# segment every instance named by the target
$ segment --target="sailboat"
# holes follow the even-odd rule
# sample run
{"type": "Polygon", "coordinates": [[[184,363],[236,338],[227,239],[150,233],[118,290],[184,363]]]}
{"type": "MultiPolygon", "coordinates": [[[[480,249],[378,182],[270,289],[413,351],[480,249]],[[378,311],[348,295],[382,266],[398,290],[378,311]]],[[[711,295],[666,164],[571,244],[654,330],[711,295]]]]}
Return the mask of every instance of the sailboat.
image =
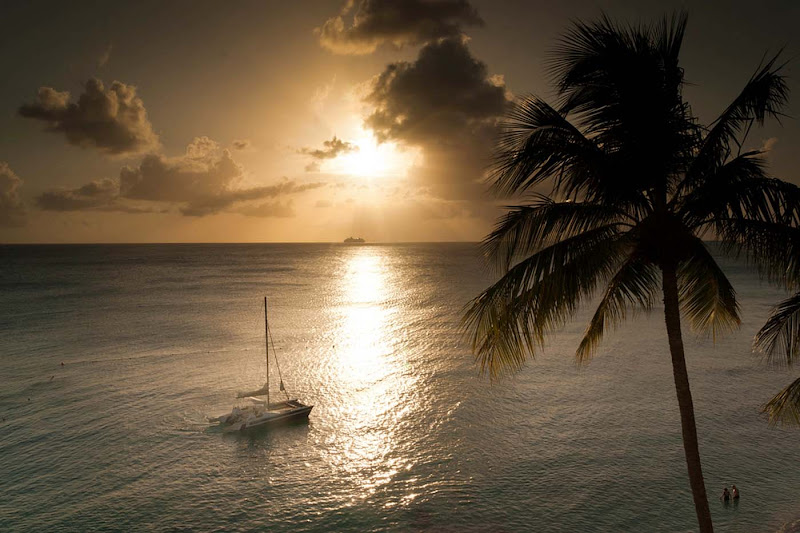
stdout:
{"type": "Polygon", "coordinates": [[[267,298],[264,297],[266,358],[267,379],[265,384],[257,390],[237,393],[237,398],[246,402],[236,406],[229,413],[212,420],[222,423],[224,432],[244,431],[255,428],[260,428],[308,418],[313,406],[304,404],[296,399],[291,399],[285,388],[273,343],[273,352],[278,370],[280,381],[280,391],[285,394],[286,400],[271,402],[270,396],[269,377],[270,360],[269,347],[272,339],[269,328],[267,308],[267,298]]]}

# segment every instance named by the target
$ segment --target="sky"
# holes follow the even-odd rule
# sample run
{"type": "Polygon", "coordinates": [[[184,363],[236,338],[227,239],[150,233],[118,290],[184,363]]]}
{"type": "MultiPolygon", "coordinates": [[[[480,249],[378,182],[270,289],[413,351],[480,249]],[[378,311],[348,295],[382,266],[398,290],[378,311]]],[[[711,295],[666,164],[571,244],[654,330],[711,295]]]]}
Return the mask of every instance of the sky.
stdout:
{"type": "Polygon", "coordinates": [[[800,94],[798,81],[800,2],[747,2],[587,1],[378,0],[228,1],[47,2],[33,1],[0,4],[0,70],[6,74],[0,88],[0,243],[224,242],[339,242],[352,234],[374,242],[478,241],[490,230],[502,206],[513,201],[488,195],[485,178],[497,126],[513,99],[528,94],[554,99],[545,64],[558,40],[575,20],[592,21],[604,13],[621,22],[649,22],[683,8],[690,16],[681,59],[688,83],[684,94],[702,121],[709,124],[737,94],[765,56],[783,50],[792,94],[786,118],[749,134],[751,147],[767,149],[772,174],[800,185],[800,94]]]}

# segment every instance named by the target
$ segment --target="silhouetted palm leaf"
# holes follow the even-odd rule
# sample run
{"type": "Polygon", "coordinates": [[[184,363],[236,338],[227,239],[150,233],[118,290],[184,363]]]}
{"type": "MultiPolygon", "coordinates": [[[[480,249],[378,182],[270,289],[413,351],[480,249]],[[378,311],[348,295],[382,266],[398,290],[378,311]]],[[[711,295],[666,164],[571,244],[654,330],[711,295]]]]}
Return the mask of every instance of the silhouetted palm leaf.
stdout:
{"type": "Polygon", "coordinates": [[[757,266],[763,275],[774,281],[783,283],[790,289],[797,286],[800,281],[800,229],[778,222],[729,217],[725,218],[719,217],[713,222],[716,232],[726,250],[731,253],[745,253],[749,260],[757,266]]]}
{"type": "Polygon", "coordinates": [[[572,197],[585,191],[592,174],[602,163],[603,153],[594,142],[588,139],[560,113],[535,96],[519,100],[513,107],[501,130],[494,159],[495,163],[491,177],[493,192],[504,195],[521,193],[548,179],[554,181],[554,188],[566,197],[572,197]]]}
{"type": "Polygon", "coordinates": [[[701,179],[717,165],[729,157],[735,148],[740,149],[747,132],[754,121],[761,125],[767,117],[779,118],[788,100],[788,86],[782,71],[785,64],[777,64],[780,52],[759,67],[736,98],[712,125],[687,173],[686,186],[691,186],[695,179],[701,179]]]}
{"type": "Polygon", "coordinates": [[[791,366],[800,355],[800,294],[796,294],[779,303],[773,310],[768,320],[755,336],[754,347],[764,353],[771,364],[779,366],[791,366]]]}
{"type": "MultiPolygon", "coordinates": [[[[765,325],[759,330],[754,339],[754,347],[765,355],[770,364],[781,367],[786,366],[791,367],[800,356],[800,292],[777,304],[765,325]]],[[[771,424],[800,425],[800,380],[799,378],[771,399],[762,409],[767,415],[771,424]]]]}
{"type": "Polygon", "coordinates": [[[561,325],[574,313],[581,299],[593,293],[599,283],[611,276],[619,262],[620,252],[629,243],[619,237],[620,233],[614,226],[603,226],[560,241],[541,250],[515,265],[499,280],[471,302],[466,311],[463,323],[465,330],[472,332],[472,346],[482,371],[496,377],[506,370],[519,368],[523,364],[526,353],[532,354],[543,344],[545,335],[561,325]]]}
{"type": "Polygon", "coordinates": [[[694,330],[701,332],[710,332],[715,339],[719,331],[730,331],[736,329],[740,324],[738,313],[739,308],[733,287],[700,239],[696,237],[689,259],[681,263],[678,273],[680,288],[680,299],[682,311],[694,330]]]}
{"type": "Polygon", "coordinates": [[[585,362],[592,357],[604,333],[609,326],[613,327],[625,319],[629,309],[640,309],[648,312],[655,302],[660,288],[660,274],[656,266],[634,255],[626,261],[609,282],[604,294],[577,350],[576,357],[579,363],[585,362]]]}
{"type": "Polygon", "coordinates": [[[769,401],[762,409],[768,416],[770,424],[775,425],[779,424],[792,425],[796,426],[800,425],[800,378],[798,378],[769,401]]]}
{"type": "Polygon", "coordinates": [[[580,202],[556,202],[546,196],[535,195],[529,205],[509,207],[509,211],[499,220],[493,232],[485,239],[482,248],[486,257],[494,258],[498,262],[497,266],[504,271],[511,267],[516,257],[528,255],[556,242],[608,224],[630,225],[630,220],[626,220],[625,213],[606,206],[580,202]]]}

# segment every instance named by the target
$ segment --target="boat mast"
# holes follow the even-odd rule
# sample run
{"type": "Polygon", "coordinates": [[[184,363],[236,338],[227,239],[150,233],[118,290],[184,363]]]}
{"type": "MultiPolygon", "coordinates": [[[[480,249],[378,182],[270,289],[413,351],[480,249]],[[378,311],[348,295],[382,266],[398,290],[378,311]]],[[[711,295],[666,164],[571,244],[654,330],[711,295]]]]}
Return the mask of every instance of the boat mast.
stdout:
{"type": "Polygon", "coordinates": [[[267,372],[266,387],[267,405],[267,409],[269,409],[270,400],[269,395],[269,334],[268,329],[267,306],[267,299],[265,296],[264,300],[265,308],[265,335],[266,357],[266,366],[267,372]]]}

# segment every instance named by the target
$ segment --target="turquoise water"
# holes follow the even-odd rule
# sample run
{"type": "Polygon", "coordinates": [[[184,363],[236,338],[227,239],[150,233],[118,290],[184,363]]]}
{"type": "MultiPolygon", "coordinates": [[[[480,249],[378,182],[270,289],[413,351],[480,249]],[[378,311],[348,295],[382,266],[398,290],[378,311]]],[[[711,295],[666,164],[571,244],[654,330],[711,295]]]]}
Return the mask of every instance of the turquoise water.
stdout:
{"type": "MultiPolygon", "coordinates": [[[[494,385],[479,377],[457,328],[462,306],[489,282],[471,245],[169,245],[0,247],[0,531],[692,531],[696,523],[684,464],[679,422],[663,323],[658,312],[637,318],[608,337],[592,364],[578,369],[571,359],[590,310],[553,337],[546,352],[517,374],[494,385]],[[286,384],[293,395],[315,406],[308,423],[250,435],[223,435],[205,419],[229,410],[236,391],[264,383],[262,297],[269,296],[271,325],[286,384]]],[[[766,368],[750,353],[750,339],[781,294],[762,283],[742,265],[722,262],[740,294],[744,319],[741,330],[716,342],[686,333],[688,361],[713,516],[719,532],[790,531],[799,515],[800,430],[769,429],[757,408],[796,375],[766,368]],[[725,508],[715,497],[733,482],[742,490],[741,504],[725,508]]]]}

